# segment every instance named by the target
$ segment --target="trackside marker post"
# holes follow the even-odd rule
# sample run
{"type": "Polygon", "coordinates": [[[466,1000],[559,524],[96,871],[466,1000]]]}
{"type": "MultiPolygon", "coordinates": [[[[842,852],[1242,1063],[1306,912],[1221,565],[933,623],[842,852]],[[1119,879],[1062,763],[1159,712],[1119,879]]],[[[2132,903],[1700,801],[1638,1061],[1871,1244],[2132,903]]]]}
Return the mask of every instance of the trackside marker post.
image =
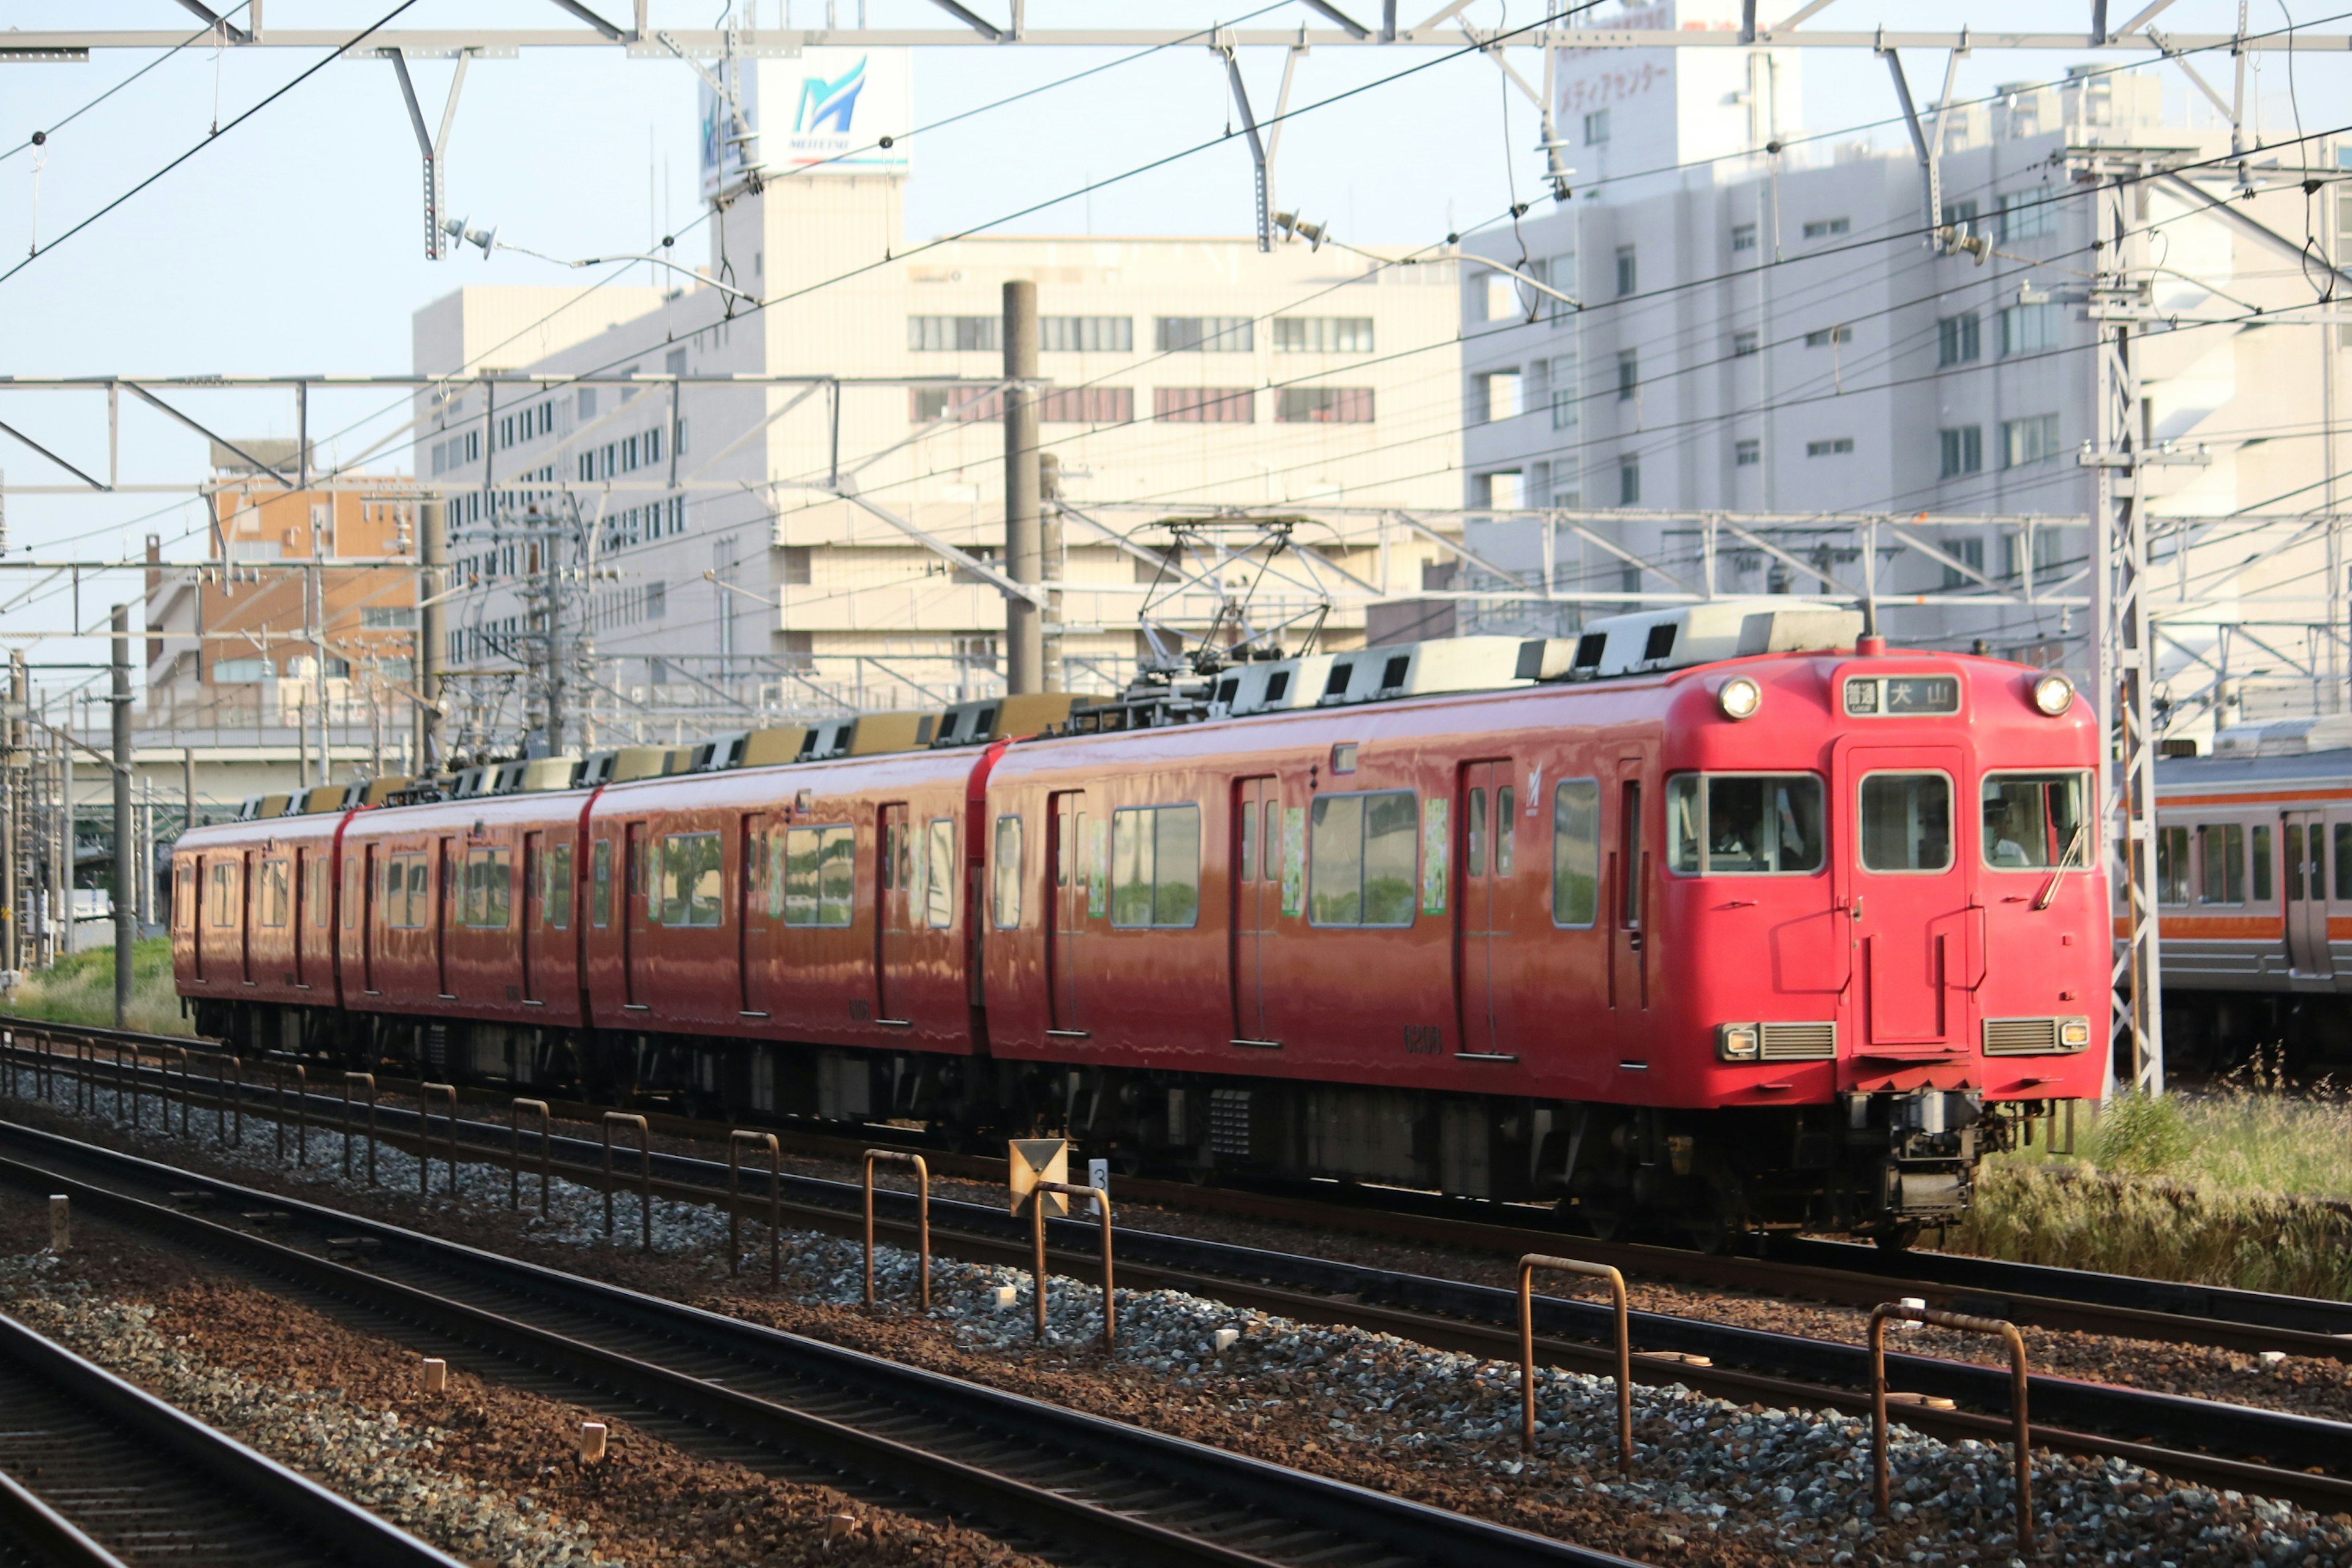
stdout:
{"type": "Polygon", "coordinates": [[[55,1254],[63,1254],[70,1248],[70,1201],[68,1195],[52,1194],[48,1199],[50,1229],[49,1250],[55,1254]]]}
{"type": "Polygon", "coordinates": [[[1523,1392],[1522,1451],[1533,1453],[1536,1446],[1536,1405],[1532,1289],[1532,1275],[1539,1268],[1605,1279],[1612,1289],[1614,1315],[1620,1470],[1630,1472],[1633,1461],[1630,1350],[1627,1295],[1622,1272],[1612,1267],[1531,1253],[1521,1258],[1517,1270],[1523,1392]]]}

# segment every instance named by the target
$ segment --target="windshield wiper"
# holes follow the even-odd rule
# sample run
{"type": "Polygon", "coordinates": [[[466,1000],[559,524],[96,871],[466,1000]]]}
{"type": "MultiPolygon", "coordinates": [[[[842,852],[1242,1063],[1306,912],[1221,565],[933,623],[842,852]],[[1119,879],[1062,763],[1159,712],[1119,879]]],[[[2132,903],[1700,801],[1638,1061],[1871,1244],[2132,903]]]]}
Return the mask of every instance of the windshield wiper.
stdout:
{"type": "Polygon", "coordinates": [[[2088,825],[2088,818],[2079,822],[2049,880],[2035,899],[2032,908],[2037,911],[2046,910],[2052,901],[2063,878],[2073,867],[2076,848],[2084,843],[2088,825]]]}

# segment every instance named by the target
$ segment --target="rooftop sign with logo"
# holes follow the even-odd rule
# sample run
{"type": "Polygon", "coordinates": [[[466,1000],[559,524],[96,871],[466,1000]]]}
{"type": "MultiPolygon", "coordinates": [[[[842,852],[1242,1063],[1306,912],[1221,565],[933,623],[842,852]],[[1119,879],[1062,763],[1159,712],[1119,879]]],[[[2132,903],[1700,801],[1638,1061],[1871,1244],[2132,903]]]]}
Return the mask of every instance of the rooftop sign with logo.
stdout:
{"type": "Polygon", "coordinates": [[[911,127],[910,58],[906,49],[812,47],[793,57],[714,63],[713,73],[732,87],[751,137],[746,143],[720,96],[706,81],[699,89],[700,174],[706,201],[741,190],[752,167],[765,179],[825,174],[906,174],[911,166],[905,137],[911,127]]]}

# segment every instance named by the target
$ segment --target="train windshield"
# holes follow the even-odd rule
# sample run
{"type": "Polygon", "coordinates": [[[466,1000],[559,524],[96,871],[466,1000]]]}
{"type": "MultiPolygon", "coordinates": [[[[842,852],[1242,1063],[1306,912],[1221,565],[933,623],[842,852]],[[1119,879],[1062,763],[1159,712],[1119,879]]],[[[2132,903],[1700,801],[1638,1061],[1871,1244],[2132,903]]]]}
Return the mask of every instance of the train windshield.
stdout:
{"type": "Polygon", "coordinates": [[[1683,774],[1669,781],[1667,801],[1673,868],[1689,875],[1811,873],[1821,868],[1824,860],[1823,789],[1820,778],[1810,774],[1683,774]]]}
{"type": "Polygon", "coordinates": [[[1993,868],[2027,869],[2086,866],[2088,847],[2084,829],[2085,774],[2071,770],[2063,772],[1990,774],[1982,782],[1983,853],[1985,864],[1993,868]]]}

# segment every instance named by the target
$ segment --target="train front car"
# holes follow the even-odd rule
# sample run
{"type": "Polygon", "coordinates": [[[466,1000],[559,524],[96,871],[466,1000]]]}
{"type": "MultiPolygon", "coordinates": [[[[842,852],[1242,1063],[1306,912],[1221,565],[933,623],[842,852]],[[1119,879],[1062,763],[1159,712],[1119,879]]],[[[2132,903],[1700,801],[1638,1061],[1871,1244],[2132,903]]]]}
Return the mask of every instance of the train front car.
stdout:
{"type": "Polygon", "coordinates": [[[2108,893],[2094,820],[2096,719],[2062,677],[1989,658],[1882,651],[1867,638],[1862,651],[1741,659],[1687,670],[1672,679],[1660,753],[1663,789],[1646,836],[1664,856],[1648,935],[1657,973],[1673,979],[1652,1001],[1654,1042],[1638,1075],[1648,1089],[1570,1173],[1570,1190],[1601,1229],[1638,1210],[1735,1229],[1802,1226],[1901,1241],[1969,1206],[1979,1157],[2019,1139],[2026,1121],[2062,1100],[2099,1094],[2109,1013],[2108,893]]]}

